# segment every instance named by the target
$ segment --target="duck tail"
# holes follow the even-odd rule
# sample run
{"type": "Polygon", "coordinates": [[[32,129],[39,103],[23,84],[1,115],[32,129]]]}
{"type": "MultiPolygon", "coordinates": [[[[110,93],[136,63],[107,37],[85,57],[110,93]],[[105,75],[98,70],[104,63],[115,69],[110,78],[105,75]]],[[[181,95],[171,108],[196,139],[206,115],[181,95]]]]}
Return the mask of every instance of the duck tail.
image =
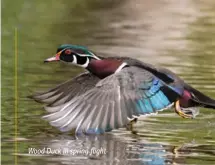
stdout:
{"type": "Polygon", "coordinates": [[[207,96],[194,88],[188,85],[186,86],[188,87],[186,87],[189,92],[192,93],[192,101],[196,104],[202,106],[206,108],[215,109],[215,100],[207,96]]]}

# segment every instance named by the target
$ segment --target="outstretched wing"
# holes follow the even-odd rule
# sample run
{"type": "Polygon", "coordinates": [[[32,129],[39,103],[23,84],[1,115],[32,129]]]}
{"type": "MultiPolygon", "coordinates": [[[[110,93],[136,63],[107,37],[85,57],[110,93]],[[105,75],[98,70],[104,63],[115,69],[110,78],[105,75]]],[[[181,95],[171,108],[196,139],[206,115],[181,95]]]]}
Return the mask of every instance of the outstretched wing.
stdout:
{"type": "Polygon", "coordinates": [[[48,106],[44,108],[49,112],[53,112],[50,114],[43,117],[50,122],[50,124],[58,128],[62,131],[68,131],[76,129],[76,133],[102,133],[117,128],[123,127],[129,122],[129,118],[133,118],[137,116],[153,113],[169,107],[179,96],[177,93],[156,77],[151,73],[143,69],[136,67],[127,67],[119,72],[99,81],[96,86],[85,93],[76,97],[74,97],[68,102],[64,104],[53,107],[48,106]]]}
{"type": "Polygon", "coordinates": [[[92,74],[88,72],[86,72],[81,74],[76,77],[69,80],[61,84],[60,84],[54,88],[51,89],[46,92],[41,93],[37,93],[29,97],[32,98],[36,101],[47,104],[49,104],[49,106],[57,106],[67,102],[76,96],[79,96],[86,92],[88,90],[94,87],[96,84],[100,79],[92,74]]]}

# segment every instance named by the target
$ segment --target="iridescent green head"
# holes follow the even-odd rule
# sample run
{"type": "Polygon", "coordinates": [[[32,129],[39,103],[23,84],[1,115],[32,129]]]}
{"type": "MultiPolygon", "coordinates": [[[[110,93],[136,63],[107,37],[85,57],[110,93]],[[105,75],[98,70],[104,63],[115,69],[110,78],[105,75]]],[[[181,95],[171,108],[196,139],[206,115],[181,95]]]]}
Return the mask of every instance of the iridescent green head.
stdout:
{"type": "Polygon", "coordinates": [[[88,65],[91,59],[100,60],[97,56],[85,47],[83,46],[67,44],[64,44],[58,47],[56,55],[53,57],[47,59],[43,62],[60,61],[62,61],[76,65],[86,68],[88,65]]]}

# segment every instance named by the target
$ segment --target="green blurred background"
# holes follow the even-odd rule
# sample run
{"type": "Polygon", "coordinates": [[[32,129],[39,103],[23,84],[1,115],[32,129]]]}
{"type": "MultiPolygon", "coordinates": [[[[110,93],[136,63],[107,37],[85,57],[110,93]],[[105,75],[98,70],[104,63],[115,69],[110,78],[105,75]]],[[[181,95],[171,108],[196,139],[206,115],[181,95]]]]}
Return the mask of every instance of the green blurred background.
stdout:
{"type": "Polygon", "coordinates": [[[151,117],[139,122],[136,127],[140,135],[133,135],[124,130],[114,131],[103,136],[77,138],[62,134],[40,118],[45,113],[42,106],[26,98],[35,91],[42,91],[70,78],[83,70],[79,68],[59,63],[44,64],[42,60],[53,55],[60,44],[67,43],[85,45],[99,55],[108,56],[127,56],[139,59],[143,61],[168,68],[175,72],[196,88],[215,99],[215,2],[211,0],[183,0],[177,1],[155,0],[71,0],[49,0],[45,1],[39,0],[26,1],[22,0],[13,1],[2,0],[2,54],[1,58],[2,64],[2,107],[1,111],[2,127],[2,164],[14,164],[14,154],[18,155],[18,164],[122,164],[164,164],[168,163],[187,164],[215,164],[215,111],[201,108],[201,114],[194,120],[187,120],[180,118],[171,110],[160,113],[160,115],[151,117]],[[28,153],[28,147],[42,148],[47,147],[59,148],[59,145],[74,148],[83,149],[91,146],[107,148],[108,154],[92,158],[85,155],[62,156],[48,155],[42,155],[36,156],[28,153]],[[18,28],[18,137],[14,140],[14,50],[14,40],[15,28],[18,28]],[[14,141],[18,142],[18,152],[14,152],[14,141]]]}

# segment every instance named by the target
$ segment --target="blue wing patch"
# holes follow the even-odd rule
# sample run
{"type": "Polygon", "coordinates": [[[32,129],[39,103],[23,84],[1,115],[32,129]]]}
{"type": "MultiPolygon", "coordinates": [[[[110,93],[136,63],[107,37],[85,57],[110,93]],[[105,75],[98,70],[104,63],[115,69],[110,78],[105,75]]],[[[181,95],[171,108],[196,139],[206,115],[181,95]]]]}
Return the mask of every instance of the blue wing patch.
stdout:
{"type": "Polygon", "coordinates": [[[172,88],[164,85],[163,82],[156,78],[153,78],[151,81],[140,85],[140,88],[137,90],[141,91],[142,95],[142,98],[137,100],[136,103],[136,108],[139,114],[147,114],[156,112],[167,107],[172,104],[172,100],[177,99],[178,95],[176,91],[172,90],[172,88]],[[165,88],[169,88],[168,92],[164,90],[165,88]],[[176,97],[170,99],[171,96],[176,97]]]}

